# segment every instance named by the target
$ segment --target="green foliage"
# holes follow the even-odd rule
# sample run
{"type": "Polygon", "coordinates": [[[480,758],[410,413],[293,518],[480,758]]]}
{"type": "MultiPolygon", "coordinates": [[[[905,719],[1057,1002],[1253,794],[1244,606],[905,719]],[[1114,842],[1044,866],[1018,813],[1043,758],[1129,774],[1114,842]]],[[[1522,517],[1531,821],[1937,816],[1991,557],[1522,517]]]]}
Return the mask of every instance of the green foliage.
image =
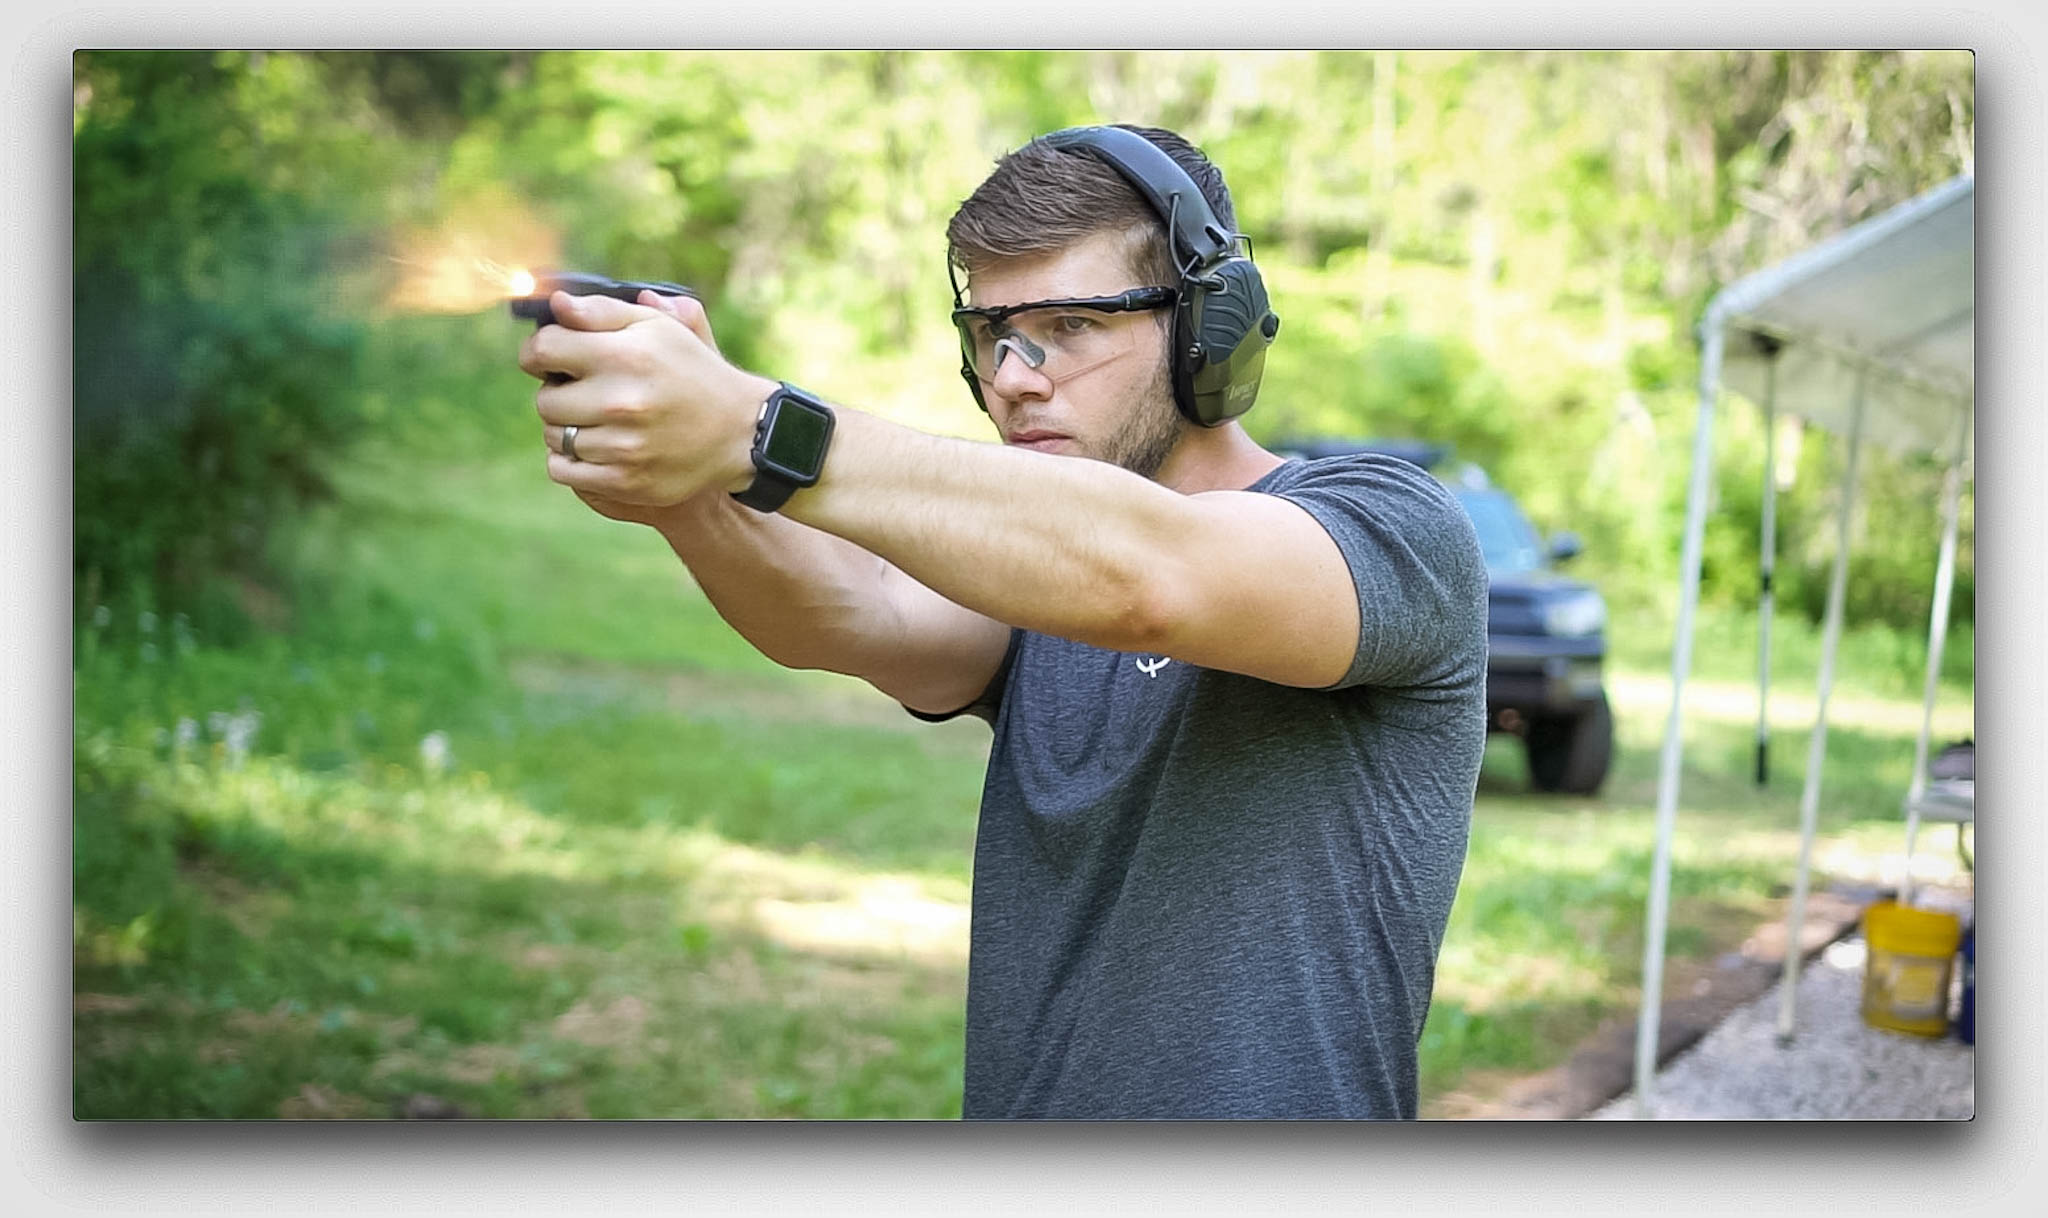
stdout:
{"type": "Polygon", "coordinates": [[[516,353],[531,327],[494,308],[485,313],[377,318],[363,326],[356,385],[360,422],[365,431],[364,451],[335,474],[344,485],[364,463],[392,450],[499,456],[514,452],[536,454],[542,425],[533,408],[535,383],[516,367],[516,353]]]}
{"type": "Polygon", "coordinates": [[[1515,410],[1509,394],[1468,343],[1454,337],[1425,335],[1399,328],[1361,336],[1355,318],[1334,309],[1292,313],[1284,322],[1294,358],[1276,364],[1261,388],[1260,408],[1245,419],[1254,434],[1268,440],[1335,435],[1395,437],[1417,435],[1454,445],[1462,457],[1497,465],[1511,441],[1515,410]]]}
{"type": "MultiPolygon", "coordinates": [[[[396,441],[508,449],[533,442],[528,386],[506,358],[521,336],[500,317],[403,316],[384,326],[366,297],[397,227],[439,233],[450,247],[513,263],[544,260],[697,286],[729,357],[938,431],[986,434],[952,375],[941,238],[946,217],[996,157],[1039,131],[1076,122],[1130,120],[1177,125],[1223,164],[1284,318],[1254,432],[1403,434],[1450,442],[1520,496],[1545,529],[1572,528],[1588,542],[1582,565],[1623,606],[1653,607],[1672,596],[1693,412],[1691,324],[1712,290],[1969,166],[1974,122],[1970,56],[1951,52],[561,52],[81,53],[75,111],[79,576],[105,601],[118,584],[142,603],[199,608],[193,575],[255,561],[265,526],[319,493],[325,456],[365,426],[396,441]]],[[[1923,470],[1871,467],[1849,616],[1907,626],[1926,606],[1930,481],[1923,470]]],[[[1758,432],[1726,410],[1703,596],[1730,605],[1754,594],[1758,432]]],[[[1811,606],[1832,545],[1823,468],[1779,498],[1787,603],[1811,606]]],[[[1965,532],[1957,610],[1969,613],[1972,564],[1965,532]]]]}
{"type": "Polygon", "coordinates": [[[279,515],[323,493],[322,461],[348,438],[355,413],[358,326],[322,301],[328,253],[347,214],[309,178],[297,181],[288,164],[323,153],[272,127],[290,116],[271,107],[278,97],[299,99],[307,83],[230,60],[185,54],[94,53],[79,58],[80,103],[74,139],[74,571],[90,594],[81,600],[194,607],[204,577],[250,565],[279,515]]]}

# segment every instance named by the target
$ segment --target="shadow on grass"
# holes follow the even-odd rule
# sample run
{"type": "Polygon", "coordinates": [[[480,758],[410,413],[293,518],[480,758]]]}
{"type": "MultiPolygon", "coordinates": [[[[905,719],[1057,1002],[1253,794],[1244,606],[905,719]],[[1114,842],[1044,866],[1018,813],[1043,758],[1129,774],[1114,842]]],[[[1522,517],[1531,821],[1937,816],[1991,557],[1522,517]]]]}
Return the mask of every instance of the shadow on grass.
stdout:
{"type": "Polygon", "coordinates": [[[916,953],[892,941],[825,949],[791,945],[750,914],[764,893],[791,905],[842,898],[870,877],[826,864],[778,866],[706,835],[586,828],[579,843],[548,838],[546,817],[466,793],[393,790],[306,777],[267,763],[235,776],[186,768],[101,769],[85,761],[76,798],[77,834],[74,1109],[80,1119],[460,1114],[486,1116],[957,1116],[964,977],[958,953],[916,953]]]}

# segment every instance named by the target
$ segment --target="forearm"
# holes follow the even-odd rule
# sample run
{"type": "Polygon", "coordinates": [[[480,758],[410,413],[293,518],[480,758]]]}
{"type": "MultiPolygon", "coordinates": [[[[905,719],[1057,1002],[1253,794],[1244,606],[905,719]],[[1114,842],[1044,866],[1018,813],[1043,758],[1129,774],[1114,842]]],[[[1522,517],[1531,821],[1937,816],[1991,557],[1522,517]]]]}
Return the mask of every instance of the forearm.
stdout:
{"type": "Polygon", "coordinates": [[[787,667],[827,670],[858,677],[905,705],[931,713],[957,710],[985,687],[1007,647],[1008,628],[942,598],[883,559],[847,541],[782,516],[760,514],[714,489],[666,515],[657,526],[723,619],[767,657],[787,667]]]}
{"type": "Polygon", "coordinates": [[[1117,650],[1150,650],[1173,615],[1161,592],[1176,585],[1165,568],[1182,552],[1193,512],[1188,498],[1110,464],[929,435],[854,410],[842,409],[824,476],[818,485],[795,495],[783,512],[884,558],[939,595],[1003,623],[1117,650]]]}
{"type": "Polygon", "coordinates": [[[739,504],[717,487],[681,505],[655,525],[723,619],[767,657],[788,667],[825,669],[864,676],[870,655],[889,648],[894,630],[883,585],[886,562],[856,545],[777,515],[763,515],[739,504]]]}

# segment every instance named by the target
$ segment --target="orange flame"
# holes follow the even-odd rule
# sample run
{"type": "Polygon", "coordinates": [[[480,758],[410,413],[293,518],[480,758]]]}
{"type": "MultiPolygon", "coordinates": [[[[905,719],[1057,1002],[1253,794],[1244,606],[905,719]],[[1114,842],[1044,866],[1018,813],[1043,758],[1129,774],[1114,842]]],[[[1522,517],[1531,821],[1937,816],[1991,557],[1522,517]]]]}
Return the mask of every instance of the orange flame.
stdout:
{"type": "Polygon", "coordinates": [[[507,298],[530,295],[536,286],[533,275],[523,268],[508,267],[491,259],[465,256],[459,253],[446,252],[421,259],[398,260],[401,270],[397,284],[386,302],[388,307],[400,313],[465,313],[481,311],[507,298]]]}
{"type": "Polygon", "coordinates": [[[430,230],[416,230],[396,235],[390,258],[396,272],[385,300],[386,308],[402,314],[448,314],[481,312],[509,298],[530,295],[534,289],[534,277],[525,267],[552,264],[559,259],[556,236],[531,220],[509,202],[474,208],[468,218],[430,230]]]}

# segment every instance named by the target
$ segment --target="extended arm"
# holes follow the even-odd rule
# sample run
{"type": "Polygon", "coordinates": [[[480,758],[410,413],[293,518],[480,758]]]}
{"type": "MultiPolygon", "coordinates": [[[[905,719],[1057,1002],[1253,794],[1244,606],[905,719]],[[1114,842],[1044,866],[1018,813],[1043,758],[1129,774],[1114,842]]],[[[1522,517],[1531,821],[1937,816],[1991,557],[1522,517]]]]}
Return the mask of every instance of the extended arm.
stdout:
{"type": "MultiPolygon", "coordinates": [[[[883,559],[930,593],[981,618],[1125,651],[1149,652],[1291,685],[1322,686],[1344,676],[1360,639],[1358,594],[1335,542],[1305,510],[1276,497],[1237,492],[1183,495],[1111,465],[926,435],[853,410],[842,410],[822,482],[790,499],[781,524],[810,526],[883,559]]],[[[774,383],[731,367],[698,335],[665,313],[605,299],[556,297],[559,325],[530,338],[521,361],[529,372],[564,371],[578,379],[540,390],[540,410],[547,423],[589,428],[579,447],[601,455],[590,462],[550,457],[550,476],[587,494],[647,505],[675,504],[706,490],[738,490],[753,478],[748,454],[756,408],[774,383]],[[590,441],[606,431],[616,437],[596,451],[590,441]]],[[[1001,651],[972,649],[991,676],[1001,651]]]]}
{"type": "Polygon", "coordinates": [[[882,555],[942,596],[1005,623],[1118,651],[1151,653],[1286,684],[1315,687],[1333,683],[1346,673],[1358,640],[1358,601],[1346,563],[1328,533],[1300,507],[1276,497],[1238,491],[1184,495],[1109,464],[927,435],[856,411],[842,410],[829,478],[793,497],[786,514],[882,555]]]}

